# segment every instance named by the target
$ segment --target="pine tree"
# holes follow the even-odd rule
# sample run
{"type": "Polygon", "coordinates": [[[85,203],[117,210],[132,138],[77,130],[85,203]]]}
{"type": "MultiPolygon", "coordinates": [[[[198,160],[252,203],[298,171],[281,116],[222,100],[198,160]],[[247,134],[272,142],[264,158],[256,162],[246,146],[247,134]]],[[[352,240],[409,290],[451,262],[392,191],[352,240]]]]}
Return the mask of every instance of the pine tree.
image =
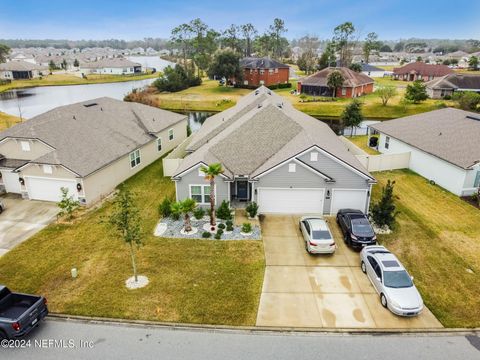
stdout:
{"type": "Polygon", "coordinates": [[[397,214],[396,209],[394,202],[394,197],[393,193],[395,181],[388,180],[386,186],[382,188],[382,196],[379,202],[373,205],[371,212],[372,218],[375,224],[380,227],[387,226],[392,229],[395,224],[395,218],[397,214]]]}

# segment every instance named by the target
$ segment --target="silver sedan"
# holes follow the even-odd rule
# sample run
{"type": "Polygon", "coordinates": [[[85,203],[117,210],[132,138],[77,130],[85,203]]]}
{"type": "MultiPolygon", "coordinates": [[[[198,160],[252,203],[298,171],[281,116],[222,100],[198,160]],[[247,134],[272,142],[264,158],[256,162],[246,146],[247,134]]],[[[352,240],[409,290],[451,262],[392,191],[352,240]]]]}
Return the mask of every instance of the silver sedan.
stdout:
{"type": "Polygon", "coordinates": [[[300,219],[299,224],[300,230],[302,233],[305,243],[305,247],[308,253],[315,254],[330,254],[335,253],[336,245],[327,223],[323,218],[314,216],[305,216],[300,219]]]}
{"type": "Polygon", "coordinates": [[[380,297],[380,301],[382,305],[393,313],[400,316],[417,316],[423,309],[423,301],[418,291],[413,283],[413,277],[410,276],[398,259],[383,246],[372,245],[364,247],[361,252],[361,269],[368,277],[372,283],[380,297]]]}

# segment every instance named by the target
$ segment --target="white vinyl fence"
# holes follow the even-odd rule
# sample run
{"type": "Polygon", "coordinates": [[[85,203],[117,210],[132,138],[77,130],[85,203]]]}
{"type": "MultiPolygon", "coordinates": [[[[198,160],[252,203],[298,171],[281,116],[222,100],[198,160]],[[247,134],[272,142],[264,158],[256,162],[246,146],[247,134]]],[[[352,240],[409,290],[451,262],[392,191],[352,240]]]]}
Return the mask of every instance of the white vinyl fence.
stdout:
{"type": "Polygon", "coordinates": [[[191,140],[191,135],[181,143],[168,155],[164,158],[162,162],[163,168],[163,176],[173,176],[176,170],[179,166],[183,159],[187,155],[185,150],[191,140]]]}

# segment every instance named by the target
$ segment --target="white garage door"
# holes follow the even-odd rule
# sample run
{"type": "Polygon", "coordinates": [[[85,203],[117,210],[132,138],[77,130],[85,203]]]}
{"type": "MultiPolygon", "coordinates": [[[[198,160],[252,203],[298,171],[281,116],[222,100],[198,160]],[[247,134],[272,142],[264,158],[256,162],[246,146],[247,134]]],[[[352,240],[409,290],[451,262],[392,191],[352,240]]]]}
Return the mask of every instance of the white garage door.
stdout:
{"type": "Polygon", "coordinates": [[[353,190],[333,189],[332,193],[332,197],[331,214],[334,215],[338,212],[339,209],[348,208],[353,209],[357,209],[365,212],[366,208],[367,194],[367,190],[353,190]]]}
{"type": "Polygon", "coordinates": [[[78,197],[76,186],[76,181],[61,179],[37,178],[29,177],[25,177],[26,184],[29,196],[30,199],[35,200],[52,201],[57,202],[61,200],[61,188],[64,187],[69,189],[68,195],[73,195],[73,198],[77,201],[78,197]]]}
{"type": "Polygon", "coordinates": [[[287,188],[283,189],[275,188],[258,188],[258,198],[259,212],[264,213],[284,213],[288,214],[317,213],[323,213],[324,193],[324,189],[293,189],[287,188]]]}
{"type": "Polygon", "coordinates": [[[3,183],[4,183],[5,187],[7,193],[21,193],[21,185],[19,181],[19,177],[18,173],[15,173],[9,170],[4,170],[2,171],[1,171],[3,183]]]}

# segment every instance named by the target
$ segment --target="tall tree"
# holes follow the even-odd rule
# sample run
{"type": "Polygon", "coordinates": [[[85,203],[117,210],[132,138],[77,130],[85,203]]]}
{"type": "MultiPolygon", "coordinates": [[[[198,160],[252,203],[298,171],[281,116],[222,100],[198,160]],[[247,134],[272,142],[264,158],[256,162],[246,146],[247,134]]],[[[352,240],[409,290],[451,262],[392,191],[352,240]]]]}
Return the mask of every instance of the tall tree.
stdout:
{"type": "Polygon", "coordinates": [[[332,42],[327,42],[327,44],[319,59],[318,64],[318,66],[320,70],[331,66],[336,66],[336,59],[334,45],[332,42]]]}
{"type": "Polygon", "coordinates": [[[223,47],[227,47],[232,49],[233,51],[241,53],[241,48],[240,27],[234,24],[231,24],[230,27],[223,31],[222,37],[222,41],[223,47]]]}
{"type": "Polygon", "coordinates": [[[350,138],[353,135],[354,127],[358,127],[363,120],[363,116],[361,110],[361,103],[355,98],[351,103],[347,105],[341,116],[341,119],[345,127],[350,127],[351,129],[350,138]]]}
{"type": "Polygon", "coordinates": [[[302,53],[297,63],[298,67],[299,65],[300,70],[304,71],[308,74],[312,73],[316,69],[317,61],[317,50],[320,44],[320,42],[317,36],[312,36],[306,35],[308,36],[304,36],[298,40],[298,45],[301,49],[302,53]]]}
{"type": "Polygon", "coordinates": [[[278,18],[275,18],[272,25],[269,26],[269,31],[274,43],[274,56],[278,59],[280,59],[282,55],[283,49],[282,39],[282,35],[288,31],[283,20],[278,18]]]}
{"type": "Polygon", "coordinates": [[[190,21],[189,25],[194,35],[191,41],[192,50],[192,57],[197,69],[197,76],[200,77],[202,71],[206,71],[213,55],[217,48],[217,44],[216,41],[219,34],[210,28],[198,18],[190,21]]]}
{"type": "Polygon", "coordinates": [[[187,56],[189,55],[191,48],[191,43],[193,35],[193,31],[190,25],[185,23],[178,26],[172,29],[170,38],[170,42],[174,45],[178,46],[182,52],[183,64],[185,66],[187,66],[187,56]]]}
{"type": "Polygon", "coordinates": [[[376,50],[379,51],[382,45],[382,43],[378,40],[378,36],[375,32],[371,32],[369,33],[368,33],[363,45],[363,49],[364,59],[366,63],[369,63],[370,56],[372,52],[372,51],[376,50]]]}
{"type": "Polygon", "coordinates": [[[210,184],[210,206],[211,210],[210,217],[210,226],[216,226],[215,209],[215,178],[225,172],[220,163],[212,163],[208,167],[204,166],[201,167],[201,171],[205,174],[205,178],[210,184]]]}
{"type": "Polygon", "coordinates": [[[332,91],[332,97],[333,99],[336,95],[336,89],[342,86],[345,80],[341,72],[337,70],[335,70],[330,73],[327,78],[327,85],[332,91]]]}
{"type": "Polygon", "coordinates": [[[1,44],[0,45],[0,63],[4,63],[6,60],[6,58],[10,51],[10,49],[7,45],[1,44]]]}
{"type": "Polygon", "coordinates": [[[257,31],[255,27],[250,23],[246,23],[248,24],[241,25],[241,29],[243,36],[245,40],[245,50],[244,52],[245,56],[250,57],[252,52],[252,44],[253,40],[257,33],[257,31]]]}
{"type": "Polygon", "coordinates": [[[135,204],[134,198],[128,189],[126,190],[122,190],[115,200],[114,207],[114,211],[110,217],[110,223],[115,229],[129,247],[135,281],[138,281],[135,253],[135,245],[138,249],[142,244],[142,237],[140,225],[142,221],[139,215],[139,212],[135,204]]]}
{"type": "Polygon", "coordinates": [[[242,70],[240,66],[240,58],[239,54],[230,49],[228,49],[219,51],[215,54],[214,58],[208,70],[209,77],[214,78],[221,78],[223,77],[228,80],[233,78],[237,82],[241,81],[243,75],[242,70]]]}
{"type": "Polygon", "coordinates": [[[479,58],[473,55],[469,58],[468,63],[470,70],[477,70],[479,66],[479,58]]]}
{"type": "Polygon", "coordinates": [[[355,35],[355,29],[354,25],[350,22],[346,22],[341,24],[334,28],[334,34],[332,40],[335,46],[336,51],[339,55],[340,66],[348,67],[351,63],[352,60],[353,50],[356,44],[355,35]]]}

